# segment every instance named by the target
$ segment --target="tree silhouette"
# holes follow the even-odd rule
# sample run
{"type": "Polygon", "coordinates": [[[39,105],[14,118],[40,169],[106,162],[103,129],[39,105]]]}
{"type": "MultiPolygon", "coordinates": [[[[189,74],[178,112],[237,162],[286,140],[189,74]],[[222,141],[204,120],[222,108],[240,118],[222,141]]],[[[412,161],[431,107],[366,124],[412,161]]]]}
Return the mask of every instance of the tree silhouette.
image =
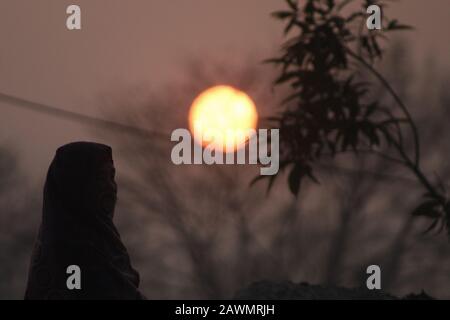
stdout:
{"type": "Polygon", "coordinates": [[[317,163],[324,158],[333,159],[339,154],[348,153],[356,155],[374,155],[407,168],[425,190],[422,202],[411,212],[415,216],[424,216],[434,220],[427,231],[446,228],[450,237],[450,207],[444,183],[431,181],[422,170],[420,141],[417,126],[408,108],[390,84],[376,68],[376,63],[383,58],[387,36],[392,31],[412,29],[383,15],[383,30],[369,30],[366,26],[366,8],[371,5],[386,6],[386,1],[370,0],[345,0],[341,1],[327,0],[307,0],[301,7],[295,0],[286,0],[289,9],[273,13],[274,17],[286,22],[285,34],[296,33],[283,44],[282,55],[267,61],[280,67],[281,71],[274,85],[289,85],[294,92],[282,101],[282,111],[271,119],[280,130],[281,169],[290,169],[288,181],[291,193],[298,194],[304,176],[318,182],[314,175],[317,163]],[[372,94],[379,83],[390,95],[395,104],[389,106],[372,94]],[[350,4],[359,4],[361,8],[347,13],[350,4]]]}

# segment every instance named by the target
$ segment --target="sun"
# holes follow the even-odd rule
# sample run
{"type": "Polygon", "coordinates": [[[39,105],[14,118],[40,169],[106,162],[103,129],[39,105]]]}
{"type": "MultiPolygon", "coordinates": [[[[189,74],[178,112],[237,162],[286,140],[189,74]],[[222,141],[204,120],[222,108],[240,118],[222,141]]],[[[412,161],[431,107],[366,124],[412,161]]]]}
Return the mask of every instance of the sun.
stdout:
{"type": "Polygon", "coordinates": [[[192,103],[189,114],[189,122],[190,130],[193,134],[196,142],[214,149],[222,151],[234,151],[245,145],[245,140],[242,139],[242,133],[247,133],[249,129],[256,129],[258,116],[255,104],[251,98],[244,92],[233,87],[224,85],[212,87],[202,92],[192,103]]]}

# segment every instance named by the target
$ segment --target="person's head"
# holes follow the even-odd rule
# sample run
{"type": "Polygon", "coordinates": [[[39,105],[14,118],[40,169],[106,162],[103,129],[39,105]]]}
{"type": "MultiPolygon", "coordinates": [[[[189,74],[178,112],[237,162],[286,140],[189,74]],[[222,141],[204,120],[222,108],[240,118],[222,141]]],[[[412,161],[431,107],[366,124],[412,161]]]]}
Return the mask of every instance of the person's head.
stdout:
{"type": "Polygon", "coordinates": [[[112,151],[110,147],[102,144],[87,142],[75,142],[63,146],[58,149],[54,159],[49,169],[46,186],[46,193],[52,197],[52,201],[57,201],[60,208],[69,213],[78,216],[100,215],[102,217],[107,217],[112,219],[114,211],[117,195],[117,186],[114,179],[115,173],[112,156],[112,151]]]}

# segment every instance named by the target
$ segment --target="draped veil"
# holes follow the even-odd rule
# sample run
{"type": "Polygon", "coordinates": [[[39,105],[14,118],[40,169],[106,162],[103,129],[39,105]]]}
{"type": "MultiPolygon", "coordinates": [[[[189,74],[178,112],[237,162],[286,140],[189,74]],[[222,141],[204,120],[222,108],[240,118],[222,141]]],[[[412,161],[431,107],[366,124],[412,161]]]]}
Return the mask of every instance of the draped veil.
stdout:
{"type": "Polygon", "coordinates": [[[48,171],[44,192],[42,221],[32,256],[25,299],[143,299],[138,289],[139,283],[139,274],[132,268],[127,251],[113,222],[114,211],[117,189],[114,179],[115,171],[112,158],[112,149],[106,145],[84,142],[76,142],[64,146],[58,149],[48,171]],[[68,275],[67,268],[71,265],[77,265],[81,271],[81,289],[68,289],[67,284],[68,275]]]}

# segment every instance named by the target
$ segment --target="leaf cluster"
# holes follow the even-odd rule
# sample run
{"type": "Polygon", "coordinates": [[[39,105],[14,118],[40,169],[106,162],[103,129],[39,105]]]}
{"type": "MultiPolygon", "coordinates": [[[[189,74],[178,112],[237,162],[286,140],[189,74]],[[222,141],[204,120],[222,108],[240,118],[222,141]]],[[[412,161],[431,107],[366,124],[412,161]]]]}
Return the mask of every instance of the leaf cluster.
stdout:
{"type": "MultiPolygon", "coordinates": [[[[282,109],[275,116],[270,118],[274,127],[280,128],[281,169],[289,171],[288,182],[291,193],[298,195],[302,181],[305,177],[318,182],[314,175],[316,165],[323,157],[332,158],[341,153],[370,153],[398,163],[408,168],[425,188],[427,193],[419,207],[412,213],[416,216],[425,216],[434,220],[431,230],[449,218],[450,209],[443,190],[436,187],[425,177],[420,167],[420,149],[418,131],[409,111],[390,85],[376,69],[373,65],[383,58],[388,36],[391,32],[412,29],[394,19],[389,19],[384,13],[389,0],[307,0],[303,1],[285,0],[287,6],[285,10],[274,12],[273,16],[285,23],[284,33],[288,39],[283,45],[280,55],[267,61],[279,67],[280,73],[274,84],[278,86],[288,86],[292,93],[282,101],[282,109]],[[372,95],[375,83],[362,76],[363,72],[367,72],[377,79],[395,101],[395,106],[387,106],[372,95]],[[378,5],[382,10],[382,30],[369,30],[366,25],[369,15],[366,9],[371,5],[378,5]],[[414,149],[411,155],[403,137],[408,133],[412,133],[414,149]]],[[[274,182],[271,177],[270,186],[274,182]]]]}

